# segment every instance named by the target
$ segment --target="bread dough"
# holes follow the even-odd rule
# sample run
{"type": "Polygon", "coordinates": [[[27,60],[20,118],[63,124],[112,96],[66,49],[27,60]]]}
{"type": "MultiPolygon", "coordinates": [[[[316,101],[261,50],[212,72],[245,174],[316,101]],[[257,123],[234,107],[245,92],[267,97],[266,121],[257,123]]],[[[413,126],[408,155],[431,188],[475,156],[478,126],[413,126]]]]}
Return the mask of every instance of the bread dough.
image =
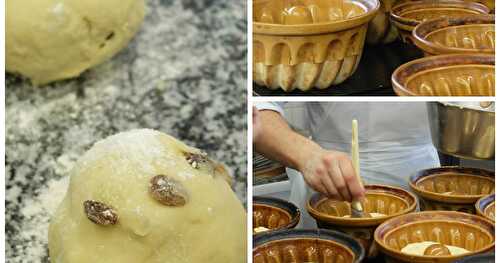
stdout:
{"type": "Polygon", "coordinates": [[[370,214],[372,218],[383,217],[387,215],[382,213],[377,213],[373,212],[375,213],[370,213],[370,214]]]}
{"type": "Polygon", "coordinates": [[[253,229],[254,234],[258,233],[263,232],[269,231],[271,229],[264,227],[257,227],[253,229]]]}
{"type": "Polygon", "coordinates": [[[131,263],[195,263],[246,262],[246,214],[242,205],[228,184],[219,166],[212,161],[203,162],[195,158],[187,158],[186,154],[202,156],[199,150],[188,146],[168,135],[152,130],[135,130],[111,136],[97,143],[78,160],[70,175],[70,184],[65,197],[52,219],[49,229],[49,252],[52,263],[106,263],[110,262],[131,263]],[[166,176],[175,182],[178,191],[169,192],[179,198],[163,203],[158,201],[158,195],[152,195],[150,182],[158,175],[166,176]],[[87,217],[100,208],[88,200],[92,200],[105,204],[111,208],[94,217],[87,217]]]}
{"type": "MultiPolygon", "coordinates": [[[[387,216],[386,214],[373,212],[372,213],[368,213],[370,214],[372,218],[375,218],[387,216]]],[[[345,215],[342,217],[347,218],[351,218],[351,215],[345,215]]]]}
{"type": "MultiPolygon", "coordinates": [[[[439,244],[440,243],[429,241],[425,241],[423,242],[411,243],[407,245],[403,248],[401,250],[402,253],[421,256],[424,255],[425,249],[431,245],[435,244],[439,244]]],[[[444,245],[450,250],[451,255],[459,255],[464,254],[470,252],[470,251],[460,247],[448,245],[444,245]]]]}
{"type": "Polygon", "coordinates": [[[44,84],[54,81],[78,76],[84,71],[108,59],[125,47],[138,30],[144,17],[144,0],[109,0],[105,1],[97,0],[39,0],[35,1],[27,0],[6,0],[6,71],[21,74],[31,79],[34,84],[44,84]]]}

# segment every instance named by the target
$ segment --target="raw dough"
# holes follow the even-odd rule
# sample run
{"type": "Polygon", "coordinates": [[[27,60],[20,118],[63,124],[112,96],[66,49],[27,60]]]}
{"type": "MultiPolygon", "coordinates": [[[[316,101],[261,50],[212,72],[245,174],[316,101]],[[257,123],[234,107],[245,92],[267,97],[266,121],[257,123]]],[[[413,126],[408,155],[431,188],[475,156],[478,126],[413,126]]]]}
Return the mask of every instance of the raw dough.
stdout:
{"type": "MultiPolygon", "coordinates": [[[[425,241],[423,242],[411,243],[407,245],[403,248],[401,250],[402,253],[408,254],[417,255],[421,256],[424,255],[424,252],[427,247],[434,244],[438,244],[440,243],[429,241],[425,241]]],[[[469,251],[463,248],[449,245],[445,245],[449,250],[452,256],[453,255],[458,255],[468,253],[469,251]]]]}
{"type": "MultiPolygon", "coordinates": [[[[378,213],[374,212],[372,213],[368,213],[370,214],[372,218],[382,217],[386,216],[386,214],[378,213]]],[[[345,215],[342,217],[346,218],[350,218],[352,216],[350,215],[345,215]]]]}
{"type": "Polygon", "coordinates": [[[35,84],[44,84],[57,80],[79,76],[82,72],[108,59],[125,47],[140,27],[144,16],[144,0],[87,0],[83,1],[79,0],[6,0],[6,71],[25,75],[35,84]]]}
{"type": "MultiPolygon", "coordinates": [[[[83,155],[72,170],[69,188],[62,203],[53,217],[49,229],[49,252],[52,263],[102,263],[106,262],[135,263],[197,263],[246,262],[246,214],[242,205],[230,187],[218,166],[214,166],[212,161],[202,163],[198,157],[195,162],[187,160],[185,153],[200,154],[199,150],[189,147],[172,137],[154,130],[134,130],[109,137],[95,144],[88,152],[83,155]],[[161,203],[151,192],[150,182],[158,175],[163,175],[175,180],[178,192],[172,192],[184,197],[169,203],[161,203]],[[100,215],[109,217],[101,225],[93,222],[98,221],[100,217],[89,219],[83,205],[88,199],[103,203],[113,208],[100,215]],[[112,218],[114,212],[118,218],[112,218]]],[[[96,208],[91,203],[87,203],[86,209],[96,208]]]]}
{"type": "Polygon", "coordinates": [[[257,233],[268,231],[269,231],[269,229],[265,227],[257,227],[253,229],[254,234],[257,233]]]}

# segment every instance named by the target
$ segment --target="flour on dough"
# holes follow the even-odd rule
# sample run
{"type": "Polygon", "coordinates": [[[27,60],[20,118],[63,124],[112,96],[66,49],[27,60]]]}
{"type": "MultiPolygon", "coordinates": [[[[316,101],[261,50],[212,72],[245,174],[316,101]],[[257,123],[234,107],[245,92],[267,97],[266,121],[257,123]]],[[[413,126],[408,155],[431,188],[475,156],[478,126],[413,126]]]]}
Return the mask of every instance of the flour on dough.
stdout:
{"type": "Polygon", "coordinates": [[[52,263],[106,263],[110,262],[131,263],[216,263],[224,262],[243,263],[246,259],[246,212],[220,171],[220,165],[211,160],[199,150],[188,146],[168,135],[157,131],[143,129],[120,133],[109,137],[97,143],[80,158],[70,173],[70,183],[66,196],[51,220],[49,230],[49,252],[52,263]]]}
{"type": "Polygon", "coordinates": [[[103,62],[113,56],[125,47],[139,29],[144,17],[144,0],[63,0],[6,0],[6,25],[5,29],[6,61],[6,70],[29,78],[35,84],[44,84],[54,81],[78,76],[84,71],[103,62]]]}

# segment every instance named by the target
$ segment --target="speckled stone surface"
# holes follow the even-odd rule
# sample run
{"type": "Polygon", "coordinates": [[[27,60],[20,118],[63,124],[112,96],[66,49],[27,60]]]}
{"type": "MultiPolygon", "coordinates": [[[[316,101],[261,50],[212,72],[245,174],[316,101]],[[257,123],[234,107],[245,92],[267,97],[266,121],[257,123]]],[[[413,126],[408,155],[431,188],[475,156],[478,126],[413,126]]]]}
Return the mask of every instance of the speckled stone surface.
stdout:
{"type": "Polygon", "coordinates": [[[225,163],[236,177],[235,191],[243,202],[246,195],[246,18],[245,1],[187,1],[149,0],[146,18],[141,30],[128,47],[111,60],[83,74],[80,78],[59,82],[40,88],[32,87],[29,82],[8,74],[6,92],[6,262],[48,262],[47,239],[47,229],[50,215],[63,197],[66,189],[68,172],[78,157],[96,141],[117,132],[137,128],[153,128],[170,134],[191,145],[205,150],[214,158],[225,163]]]}

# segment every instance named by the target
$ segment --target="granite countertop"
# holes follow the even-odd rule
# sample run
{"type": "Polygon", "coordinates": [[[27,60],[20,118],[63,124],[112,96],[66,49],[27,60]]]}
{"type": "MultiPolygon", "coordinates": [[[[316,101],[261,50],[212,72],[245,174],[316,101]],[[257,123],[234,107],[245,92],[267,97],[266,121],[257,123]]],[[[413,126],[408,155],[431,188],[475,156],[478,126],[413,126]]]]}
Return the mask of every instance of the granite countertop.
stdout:
{"type": "Polygon", "coordinates": [[[48,262],[47,231],[50,216],[63,198],[68,181],[68,173],[76,160],[98,140],[121,131],[137,128],[152,128],[168,133],[193,146],[203,149],[216,159],[225,163],[236,177],[235,189],[240,199],[245,202],[246,190],[246,10],[244,1],[205,0],[201,1],[187,1],[149,0],[146,18],[141,30],[128,47],[108,62],[86,72],[81,77],[38,88],[23,79],[7,74],[6,90],[6,262],[48,262]]]}

